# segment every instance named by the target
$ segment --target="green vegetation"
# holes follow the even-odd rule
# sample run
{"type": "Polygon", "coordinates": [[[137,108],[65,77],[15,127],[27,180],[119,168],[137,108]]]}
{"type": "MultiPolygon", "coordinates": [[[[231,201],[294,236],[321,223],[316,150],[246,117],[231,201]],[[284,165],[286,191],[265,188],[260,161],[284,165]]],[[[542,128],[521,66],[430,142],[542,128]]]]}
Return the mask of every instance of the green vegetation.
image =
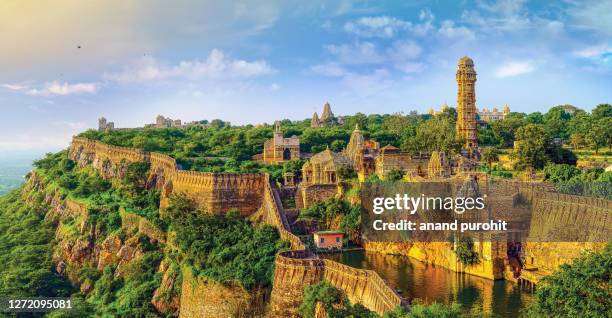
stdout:
{"type": "Polygon", "coordinates": [[[428,305],[423,304],[416,302],[412,304],[409,311],[401,307],[397,307],[392,311],[384,314],[382,318],[457,318],[480,317],[477,315],[472,315],[463,313],[460,306],[458,304],[454,303],[450,305],[446,305],[438,303],[435,303],[428,305]]]}
{"type": "Polygon", "coordinates": [[[536,291],[536,302],[526,311],[529,317],[539,317],[612,317],[612,290],[610,285],[612,281],[612,243],[608,243],[605,249],[600,252],[589,252],[578,258],[574,259],[572,263],[561,265],[558,271],[549,276],[543,278],[536,291]]]}
{"type": "MultiPolygon", "coordinates": [[[[44,220],[50,207],[42,201],[46,193],[36,191],[30,193],[33,197],[27,205],[16,191],[0,200],[0,244],[1,258],[8,266],[0,270],[0,293],[4,295],[38,296],[66,296],[81,297],[82,301],[75,312],[54,313],[53,317],[68,317],[78,312],[84,315],[132,317],[157,316],[151,302],[153,292],[159,287],[163,273],[156,272],[164,255],[164,247],[142,235],[130,238],[121,228],[120,209],[146,218],[162,230],[176,230],[176,242],[182,252],[165,258],[177,268],[179,261],[189,265],[195,272],[223,283],[235,284],[248,288],[269,286],[272,278],[274,256],[279,250],[289,247],[287,243],[279,240],[278,232],[270,226],[253,227],[251,223],[234,213],[226,217],[210,215],[196,209],[191,201],[173,197],[167,213],[163,219],[159,216],[159,191],[146,188],[149,167],[148,163],[125,163],[113,168],[112,173],[122,176],[111,180],[104,179],[90,165],[79,169],[64,150],[35,162],[37,177],[42,179],[48,193],[59,193],[62,197],[86,204],[88,212],[84,225],[96,229],[94,238],[92,231],[79,231],[81,221],[71,216],[55,219],[56,224],[44,220]],[[142,255],[120,266],[110,264],[101,272],[84,263],[77,268],[67,268],[79,283],[91,285],[91,292],[84,296],[75,292],[69,284],[54,273],[54,266],[51,256],[57,244],[54,240],[56,226],[72,240],[93,241],[99,245],[112,233],[124,240],[135,240],[142,255]]],[[[292,169],[291,165],[281,168],[292,169]]]]}
{"type": "MultiPolygon", "coordinates": [[[[106,171],[120,178],[105,179],[92,166],[78,167],[63,151],[34,162],[36,177],[44,180],[45,190],[31,190],[26,203],[19,192],[13,191],[0,199],[0,295],[29,296],[72,296],[82,300],[73,314],[53,313],[51,317],[86,316],[144,317],[158,315],[151,304],[152,292],[160,285],[162,274],[157,272],[162,258],[175,269],[185,265],[195,273],[225,284],[237,285],[249,289],[270,287],[275,253],[289,247],[271,226],[255,226],[234,212],[224,216],[215,216],[196,209],[192,200],[180,195],[173,196],[163,218],[159,214],[160,192],[146,187],[149,164],[123,162],[106,171]],[[140,255],[128,263],[110,265],[100,271],[88,262],[65,268],[72,279],[90,286],[92,292],[81,294],[55,272],[54,255],[62,242],[55,241],[57,231],[59,239],[99,245],[112,234],[120,238],[123,243],[131,239],[137,246],[140,255]],[[141,216],[163,232],[174,231],[178,251],[168,252],[165,246],[143,235],[133,236],[122,229],[122,210],[141,216]],[[87,216],[61,215],[44,202],[57,195],[59,199],[69,199],[87,207],[87,216]]],[[[554,184],[560,192],[612,199],[612,174],[600,168],[576,169],[576,156],[609,155],[612,144],[612,105],[602,103],[589,114],[568,104],[554,107],[544,114],[511,113],[505,119],[488,124],[479,131],[480,144],[488,146],[481,154],[492,176],[512,177],[513,172],[500,169],[500,152],[497,147],[511,148],[516,170],[543,169],[544,178],[554,184]]],[[[114,145],[131,147],[168,154],[175,158],[182,169],[215,172],[266,172],[275,180],[281,180],[283,172],[294,172],[298,178],[304,161],[294,161],[279,165],[268,165],[252,160],[252,156],[262,152],[264,141],[272,137],[272,127],[232,126],[217,120],[208,125],[185,128],[116,130],[104,133],[91,130],[80,135],[114,145]]],[[[285,136],[297,135],[300,139],[302,152],[315,153],[329,148],[338,152],[345,147],[357,123],[367,139],[375,139],[383,146],[389,144],[411,153],[446,151],[451,155],[458,153],[462,143],[455,135],[456,111],[451,108],[435,116],[415,114],[369,115],[359,113],[343,118],[345,123],[324,129],[309,128],[309,121],[281,121],[285,136]]],[[[605,252],[589,254],[547,279],[538,292],[538,301],[532,312],[540,316],[595,316],[603,308],[609,312],[610,252],[609,246],[605,252]]],[[[359,240],[360,207],[339,199],[329,199],[301,211],[300,219],[317,219],[329,229],[342,230],[352,242],[359,240]]],[[[301,309],[305,316],[312,313],[317,301],[336,317],[375,317],[361,305],[351,305],[339,291],[328,285],[319,284],[307,290],[307,298],[301,309]]],[[[409,313],[397,310],[386,317],[460,317],[457,306],[415,304],[409,313]]],[[[479,258],[469,237],[457,241],[455,253],[463,264],[475,264],[479,258]]],[[[342,169],[338,171],[339,178],[349,184],[358,176],[353,169],[342,169]]],[[[391,182],[403,178],[401,171],[392,171],[384,177],[391,182]]],[[[163,297],[177,296],[178,291],[173,290],[163,297]]],[[[379,181],[375,174],[365,181],[379,181]]],[[[352,189],[345,194],[356,195],[352,189]]]]}
{"type": "Polygon", "coordinates": [[[338,289],[326,282],[321,282],[316,284],[307,286],[304,291],[304,298],[303,303],[299,306],[299,311],[302,317],[307,318],[314,318],[317,303],[321,303],[322,306],[327,314],[327,317],[336,318],[346,317],[365,318],[375,318],[380,317],[375,313],[370,311],[361,304],[351,304],[342,291],[338,289]]]}
{"type": "Polygon", "coordinates": [[[469,236],[463,236],[456,242],[456,246],[454,251],[460,261],[465,265],[470,265],[475,264],[479,262],[479,256],[477,252],[473,250],[474,246],[473,239],[469,236]]]}
{"type": "Polygon", "coordinates": [[[55,266],[52,260],[52,251],[54,243],[55,225],[44,218],[48,208],[42,201],[44,196],[38,193],[29,204],[25,203],[16,189],[0,199],[0,262],[2,266],[0,270],[0,295],[25,297],[30,296],[47,296],[64,297],[70,295],[73,291],[71,286],[64,280],[55,275],[53,271],[55,266]]]}
{"type": "Polygon", "coordinates": [[[107,265],[100,277],[95,283],[93,291],[88,297],[87,302],[93,304],[97,315],[107,315],[123,317],[143,317],[152,316],[155,311],[151,303],[151,299],[154,291],[160,285],[163,273],[158,273],[157,269],[163,257],[162,251],[153,250],[146,252],[143,256],[136,259],[127,264],[121,270],[122,275],[118,277],[115,275],[116,270],[107,265]]]}
{"type": "Polygon", "coordinates": [[[606,172],[601,168],[594,168],[582,170],[570,165],[564,164],[549,164],[544,169],[544,176],[545,180],[552,182],[559,192],[569,194],[591,196],[612,199],[612,172],[606,172]]]}
{"type": "Polygon", "coordinates": [[[273,264],[276,253],[281,250],[289,247],[288,242],[281,241],[277,232],[273,227],[266,225],[255,227],[236,212],[230,213],[226,216],[216,216],[197,209],[193,200],[183,195],[173,195],[163,217],[170,223],[170,229],[176,232],[176,243],[185,257],[187,262],[197,274],[211,278],[221,283],[239,285],[247,289],[270,286],[273,275],[273,264]]]}
{"type": "Polygon", "coordinates": [[[103,179],[94,167],[88,166],[78,169],[74,162],[67,157],[67,152],[63,151],[55,154],[50,154],[34,163],[38,173],[49,182],[56,185],[64,197],[70,197],[76,200],[87,204],[89,216],[88,222],[95,223],[97,227],[101,229],[102,233],[109,234],[120,228],[119,208],[122,208],[129,212],[137,214],[146,218],[163,229],[167,226],[159,217],[159,191],[145,188],[149,167],[148,163],[123,163],[116,169],[118,174],[122,174],[123,178],[114,181],[114,186],[110,181],[103,179]]]}
{"type": "MultiPolygon", "coordinates": [[[[299,308],[300,315],[305,318],[314,318],[317,302],[325,310],[327,317],[334,318],[352,317],[353,318],[378,318],[380,316],[374,312],[370,311],[361,304],[351,304],[341,290],[336,288],[327,282],[322,282],[306,287],[304,291],[304,299],[299,308]]],[[[416,301],[411,305],[409,310],[399,306],[392,311],[386,313],[381,317],[386,318],[460,318],[479,317],[483,315],[477,315],[467,314],[463,312],[458,304],[454,303],[450,305],[435,303],[428,305],[416,301]]]]}
{"type": "Polygon", "coordinates": [[[394,169],[390,171],[389,171],[385,177],[385,181],[392,182],[394,182],[399,181],[403,179],[405,173],[401,170],[394,169]]]}
{"type": "Polygon", "coordinates": [[[332,198],[319,202],[318,202],[301,211],[299,218],[302,219],[316,219],[322,222],[327,229],[335,229],[343,231],[347,236],[349,238],[354,241],[358,239],[361,220],[361,205],[353,205],[346,201],[340,199],[332,198]]]}
{"type": "Polygon", "coordinates": [[[513,141],[517,139],[516,135],[519,129],[528,125],[534,125],[541,128],[549,138],[557,138],[571,143],[574,148],[587,147],[596,151],[605,146],[609,146],[612,141],[612,111],[612,104],[600,104],[595,107],[590,114],[571,105],[561,105],[550,108],[548,112],[544,114],[537,112],[529,114],[512,112],[505,119],[493,122],[479,130],[479,144],[487,146],[495,146],[505,148],[513,147],[513,141]]]}
{"type": "Polygon", "coordinates": [[[499,161],[499,154],[500,154],[498,149],[493,147],[486,147],[482,152],[482,160],[487,163],[489,167],[489,171],[493,170],[492,169],[492,164],[499,161]]]}

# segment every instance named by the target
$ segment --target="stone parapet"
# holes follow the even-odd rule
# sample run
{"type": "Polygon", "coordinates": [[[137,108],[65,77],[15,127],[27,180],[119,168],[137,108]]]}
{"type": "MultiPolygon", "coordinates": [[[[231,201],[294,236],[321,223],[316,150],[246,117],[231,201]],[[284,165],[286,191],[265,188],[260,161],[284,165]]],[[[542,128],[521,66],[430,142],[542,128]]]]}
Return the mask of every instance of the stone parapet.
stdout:
{"type": "Polygon", "coordinates": [[[238,209],[242,215],[252,215],[261,205],[262,197],[261,193],[263,188],[265,175],[257,173],[249,174],[213,173],[179,170],[175,159],[167,155],[133,148],[114,146],[80,137],[74,137],[69,151],[70,157],[81,165],[92,164],[105,177],[114,177],[122,175],[113,168],[120,167],[123,162],[150,162],[149,186],[162,189],[162,207],[167,205],[169,195],[174,192],[182,192],[192,197],[203,210],[212,213],[225,213],[232,209],[238,209]]]}

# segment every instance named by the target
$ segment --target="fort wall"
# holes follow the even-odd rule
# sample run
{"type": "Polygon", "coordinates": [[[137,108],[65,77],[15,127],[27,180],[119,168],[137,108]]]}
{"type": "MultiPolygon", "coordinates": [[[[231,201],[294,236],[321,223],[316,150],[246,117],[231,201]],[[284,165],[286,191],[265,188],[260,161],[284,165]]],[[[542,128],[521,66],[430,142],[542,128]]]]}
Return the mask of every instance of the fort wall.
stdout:
{"type": "Polygon", "coordinates": [[[298,317],[297,310],[303,300],[305,286],[315,284],[321,281],[326,281],[343,291],[351,302],[363,304],[367,308],[380,314],[389,311],[402,304],[402,298],[391,288],[384,281],[376,272],[368,270],[358,269],[330,260],[319,259],[311,254],[297,236],[291,233],[278,193],[267,178],[261,209],[258,213],[262,221],[278,228],[281,238],[290,241],[292,250],[277,254],[275,261],[275,268],[271,302],[271,317],[298,317]]]}
{"type": "Polygon", "coordinates": [[[298,204],[302,208],[306,208],[317,202],[323,201],[336,196],[338,192],[338,186],[335,184],[313,184],[311,185],[305,185],[299,189],[301,202],[298,204]]]}
{"type": "Polygon", "coordinates": [[[168,205],[168,196],[174,192],[183,192],[195,200],[199,207],[210,213],[224,213],[232,209],[236,209],[243,215],[250,215],[257,211],[262,201],[261,193],[263,189],[265,174],[247,174],[209,173],[179,170],[175,159],[167,155],[133,148],[114,146],[80,137],[74,137],[69,152],[70,158],[74,160],[81,166],[91,164],[106,178],[121,177],[125,163],[138,162],[150,162],[150,172],[148,185],[153,188],[163,189],[161,199],[162,208],[168,205]]]}
{"type": "Polygon", "coordinates": [[[587,250],[602,250],[612,235],[612,201],[600,198],[587,197],[548,192],[536,192],[532,201],[532,208],[533,214],[528,238],[525,247],[525,258],[526,264],[529,269],[524,276],[526,280],[536,283],[544,276],[548,275],[556,270],[562,265],[570,262],[587,250]]]}
{"type": "MultiPolygon", "coordinates": [[[[497,181],[491,189],[496,195],[492,212],[494,217],[502,217],[506,214],[513,214],[514,219],[527,208],[525,227],[526,240],[523,241],[523,250],[527,267],[521,275],[522,278],[535,283],[542,277],[550,274],[558,269],[560,265],[570,262],[586,250],[601,250],[612,235],[612,201],[600,198],[588,197],[557,193],[551,185],[540,183],[532,183],[502,180],[497,181]],[[531,206],[530,211],[525,205],[531,206]]],[[[498,279],[506,277],[507,258],[506,253],[506,241],[514,240],[509,232],[506,238],[502,237],[492,240],[485,237],[474,237],[474,248],[482,258],[478,264],[466,266],[459,262],[449,243],[439,242],[424,243],[365,242],[365,250],[386,254],[405,255],[427,263],[436,264],[454,271],[466,273],[491,279],[498,279]]]]}

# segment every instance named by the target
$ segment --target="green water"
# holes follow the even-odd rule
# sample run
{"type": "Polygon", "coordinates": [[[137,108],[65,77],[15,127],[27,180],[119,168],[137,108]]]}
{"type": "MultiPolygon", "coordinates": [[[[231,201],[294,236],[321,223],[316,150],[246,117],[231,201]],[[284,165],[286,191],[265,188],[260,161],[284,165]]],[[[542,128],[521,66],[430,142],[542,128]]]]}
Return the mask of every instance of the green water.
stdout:
{"type": "Polygon", "coordinates": [[[402,290],[402,295],[412,301],[417,297],[426,303],[438,302],[443,303],[450,303],[455,302],[461,305],[465,311],[486,312],[492,313],[494,317],[517,317],[521,309],[528,305],[533,299],[532,293],[511,282],[501,281],[493,281],[466,274],[458,274],[438,266],[429,265],[407,257],[359,251],[352,251],[339,254],[329,254],[321,256],[355,267],[375,270],[391,287],[402,290]]]}

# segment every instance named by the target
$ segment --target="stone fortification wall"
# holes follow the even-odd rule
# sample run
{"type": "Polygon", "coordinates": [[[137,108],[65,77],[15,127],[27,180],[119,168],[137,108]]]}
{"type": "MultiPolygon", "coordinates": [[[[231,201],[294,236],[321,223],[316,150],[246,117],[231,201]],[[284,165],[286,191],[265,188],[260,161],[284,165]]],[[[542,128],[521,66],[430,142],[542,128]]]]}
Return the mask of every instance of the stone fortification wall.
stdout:
{"type": "Polygon", "coordinates": [[[306,208],[317,202],[323,201],[336,196],[338,192],[338,186],[334,184],[315,184],[311,185],[306,185],[302,186],[297,190],[301,192],[298,199],[302,201],[298,203],[298,206],[302,208],[306,208]]]}
{"type": "Polygon", "coordinates": [[[291,233],[278,193],[268,179],[265,185],[262,207],[258,214],[264,222],[277,227],[282,238],[290,241],[293,250],[279,253],[276,257],[274,279],[271,300],[271,317],[297,317],[297,309],[303,300],[304,287],[324,280],[344,291],[351,302],[356,303],[361,303],[369,309],[381,314],[402,304],[402,299],[393,289],[388,286],[376,272],[368,270],[357,269],[329,260],[324,260],[312,255],[298,237],[291,233]]]}
{"type": "MultiPolygon", "coordinates": [[[[343,290],[351,301],[361,303],[370,309],[380,313],[391,310],[402,303],[402,299],[373,271],[356,269],[328,260],[322,260],[311,255],[299,238],[292,233],[285,216],[279,194],[271,183],[268,174],[243,174],[207,173],[178,170],[174,159],[161,154],[151,153],[136,149],[112,146],[96,141],[75,137],[70,149],[70,157],[81,165],[92,164],[106,177],[117,177],[116,167],[125,162],[134,162],[145,161],[151,163],[151,178],[158,188],[163,180],[162,205],[167,204],[168,194],[175,192],[182,192],[195,199],[200,207],[213,213],[221,213],[236,208],[244,215],[257,214],[263,222],[275,226],[279,231],[281,238],[290,241],[292,250],[278,254],[275,263],[275,272],[271,303],[271,316],[276,317],[294,317],[303,297],[304,286],[324,280],[343,290]]],[[[131,215],[124,213],[126,224],[131,224],[134,230],[150,232],[142,223],[131,215]]],[[[189,312],[181,299],[181,316],[189,312]]],[[[199,294],[190,292],[186,287],[186,294],[199,294]]]]}
{"type": "Polygon", "coordinates": [[[548,192],[537,193],[532,204],[533,215],[529,235],[529,241],[563,241],[594,242],[606,242],[612,235],[612,201],[600,198],[587,197],[548,192]]]}
{"type": "Polygon", "coordinates": [[[238,209],[242,215],[251,215],[261,206],[263,189],[265,178],[265,174],[244,174],[208,173],[178,170],[175,159],[167,155],[131,148],[114,146],[80,137],[74,137],[69,152],[70,158],[76,161],[81,166],[92,164],[105,178],[122,177],[122,166],[127,162],[150,162],[149,186],[162,189],[161,207],[168,205],[168,196],[174,192],[182,192],[193,198],[203,210],[213,213],[224,213],[232,209],[238,209]]]}
{"type": "Polygon", "coordinates": [[[196,201],[200,207],[211,213],[224,213],[232,209],[236,209],[240,211],[241,215],[246,216],[250,215],[257,211],[262,203],[262,192],[266,177],[264,174],[241,174],[219,173],[208,173],[192,171],[184,171],[180,170],[175,173],[170,181],[168,187],[172,189],[171,192],[180,192],[185,193],[196,201]]]}
{"type": "Polygon", "coordinates": [[[535,195],[533,201],[533,215],[528,239],[525,248],[525,261],[530,270],[523,275],[532,282],[538,282],[540,278],[553,272],[563,264],[570,262],[587,250],[598,250],[603,249],[607,241],[612,235],[612,201],[607,199],[578,196],[548,192],[540,192],[535,195]]]}
{"type": "Polygon", "coordinates": [[[276,258],[274,280],[271,303],[271,317],[298,317],[297,309],[303,300],[304,287],[322,281],[326,281],[343,291],[351,302],[363,304],[367,308],[380,314],[389,311],[402,304],[402,298],[391,288],[385,282],[376,272],[369,270],[357,269],[331,260],[315,258],[303,251],[290,251],[279,253],[276,258]]]}

